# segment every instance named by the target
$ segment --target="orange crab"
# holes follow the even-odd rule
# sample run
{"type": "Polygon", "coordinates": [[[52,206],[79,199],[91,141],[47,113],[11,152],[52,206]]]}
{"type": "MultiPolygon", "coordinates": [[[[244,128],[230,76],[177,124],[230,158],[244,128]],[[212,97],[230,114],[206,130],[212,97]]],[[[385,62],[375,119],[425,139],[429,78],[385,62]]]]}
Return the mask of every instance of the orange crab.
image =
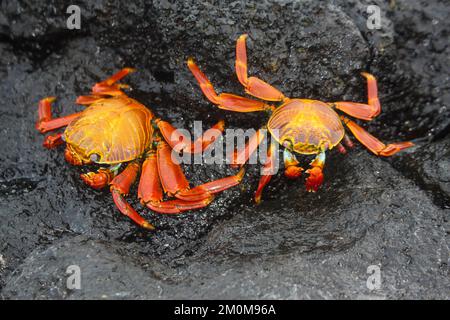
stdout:
{"type": "Polygon", "coordinates": [[[44,143],[45,147],[52,148],[66,142],[65,159],[73,165],[99,164],[104,166],[96,171],[80,175],[82,180],[95,189],[100,189],[109,185],[113,199],[119,211],[144,228],[151,230],[155,227],[138,214],[124,198],[142,168],[138,190],[138,196],[142,204],[157,212],[165,214],[175,214],[188,210],[206,207],[212,200],[214,194],[238,184],[242,178],[243,172],[207,183],[191,189],[187,180],[179,164],[172,159],[172,150],[194,153],[201,152],[209,146],[223,131],[223,121],[221,121],[194,142],[184,136],[168,123],[155,117],[151,111],[139,102],[127,96],[121,89],[129,86],[116,82],[134,70],[126,67],[106,80],[96,84],[92,89],[92,95],[78,97],[76,103],[89,106],[83,111],[59,118],[51,118],[51,104],[56,98],[50,97],[41,100],[39,104],[39,119],[35,127],[43,133],[67,126],[64,132],[47,136],[44,143]],[[127,163],[126,169],[119,173],[119,168],[123,163],[127,163]],[[163,193],[175,199],[163,201],[163,193]]]}
{"type": "MultiPolygon", "coordinates": [[[[236,58],[235,67],[238,80],[244,87],[246,93],[262,100],[282,103],[277,107],[266,102],[226,93],[217,94],[211,83],[194,62],[191,57],[188,61],[188,66],[200,85],[201,89],[207,98],[221,109],[239,112],[269,111],[271,115],[266,126],[272,137],[285,148],[284,155],[285,175],[292,179],[298,178],[303,170],[299,165],[294,153],[317,156],[310,164],[311,168],[307,170],[306,189],[310,191],[317,191],[323,180],[322,170],[325,162],[325,152],[336,146],[340,152],[345,153],[345,147],[341,144],[342,140],[348,147],[352,147],[352,142],[345,133],[343,123],[347,126],[356,138],[366,147],[375,154],[379,156],[391,156],[401,150],[413,146],[412,142],[400,142],[386,145],[370,134],[354,122],[343,115],[338,115],[337,110],[342,111],[353,117],[368,121],[379,115],[381,108],[377,93],[377,82],[373,75],[363,72],[362,75],[367,79],[368,87],[368,103],[357,103],[345,101],[335,102],[324,102],[316,100],[293,98],[289,98],[277,89],[257,77],[248,77],[247,71],[246,34],[238,38],[236,48],[236,58]]],[[[274,172],[276,157],[273,141],[267,153],[267,157],[255,196],[255,201],[259,204],[263,189],[270,180],[274,172]]],[[[263,140],[265,135],[264,130],[259,129],[250,139],[245,148],[236,152],[232,161],[232,165],[241,165],[245,163],[263,140]]]]}

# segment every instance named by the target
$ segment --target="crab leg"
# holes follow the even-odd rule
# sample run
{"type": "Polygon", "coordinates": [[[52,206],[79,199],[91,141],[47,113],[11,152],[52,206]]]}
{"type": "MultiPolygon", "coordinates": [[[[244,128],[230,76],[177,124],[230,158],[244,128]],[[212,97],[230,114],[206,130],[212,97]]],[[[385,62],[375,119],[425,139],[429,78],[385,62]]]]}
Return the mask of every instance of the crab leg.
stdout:
{"type": "Polygon", "coordinates": [[[88,96],[78,96],[76,100],[76,103],[82,105],[89,105],[99,101],[99,100],[104,99],[104,98],[99,95],[90,95],[88,96]]]}
{"type": "Polygon", "coordinates": [[[344,154],[348,153],[347,152],[347,151],[343,144],[339,143],[336,146],[339,153],[344,154]]]}
{"type": "Polygon", "coordinates": [[[62,133],[58,133],[56,134],[47,136],[44,141],[43,146],[48,149],[54,148],[64,143],[64,142],[62,138],[63,134],[62,133]]]}
{"type": "Polygon", "coordinates": [[[194,142],[193,142],[170,124],[170,123],[158,119],[155,121],[159,129],[165,140],[176,153],[181,151],[191,153],[200,153],[207,149],[222,133],[224,129],[224,121],[222,120],[220,121],[204,133],[202,137],[200,137],[194,142]]]}
{"type": "Polygon", "coordinates": [[[412,142],[400,142],[386,145],[354,122],[345,117],[341,117],[341,118],[357,139],[367,148],[376,155],[381,156],[391,156],[400,151],[406,148],[408,148],[414,145],[412,142]]]}
{"type": "Polygon", "coordinates": [[[137,71],[133,68],[124,68],[122,69],[110,77],[99,83],[101,84],[110,85],[108,86],[112,85],[126,76],[131,73],[137,71]]]}
{"type": "Polygon", "coordinates": [[[92,88],[92,94],[87,96],[79,96],[75,102],[82,105],[89,105],[98,101],[105,98],[103,96],[116,96],[125,94],[120,90],[123,88],[129,88],[129,86],[125,84],[116,84],[116,82],[120,80],[127,75],[135,71],[135,69],[131,68],[124,68],[112,76],[103,81],[96,83],[92,88]]]}
{"type": "Polygon", "coordinates": [[[123,94],[123,92],[119,89],[124,88],[128,88],[129,86],[125,84],[116,84],[116,82],[120,80],[129,74],[136,70],[132,68],[124,68],[105,80],[101,82],[95,84],[92,88],[92,92],[94,95],[97,94],[107,95],[114,96],[123,94]]]}
{"type": "Polygon", "coordinates": [[[163,189],[169,196],[175,196],[180,201],[174,200],[159,203],[160,210],[177,210],[182,211],[204,207],[210,203],[213,198],[213,194],[217,193],[237,185],[242,179],[244,174],[244,170],[239,171],[238,174],[213,181],[190,189],[189,184],[179,165],[173,162],[171,155],[171,148],[164,142],[159,142],[157,150],[157,164],[158,172],[163,189]]]}
{"type": "Polygon", "coordinates": [[[187,206],[189,204],[187,202],[192,203],[198,201],[202,204],[202,200],[207,199],[212,199],[212,195],[220,192],[235,186],[241,182],[245,172],[244,168],[241,168],[239,172],[235,175],[215,180],[198,186],[193,188],[186,191],[181,191],[175,195],[179,200],[183,201],[179,203],[186,202],[187,206]],[[207,197],[205,196],[210,195],[207,197]]]}
{"type": "Polygon", "coordinates": [[[247,63],[246,42],[247,35],[243,34],[238,38],[236,48],[236,60],[235,64],[236,72],[238,78],[240,82],[244,87],[246,92],[247,93],[258,98],[269,101],[282,101],[286,99],[286,97],[280,91],[269,84],[258,78],[254,77],[248,77],[247,63]]]}
{"type": "Polygon", "coordinates": [[[337,146],[338,150],[341,154],[346,154],[347,152],[346,147],[348,148],[352,148],[354,147],[354,143],[353,142],[347,134],[344,134],[343,140],[343,144],[341,143],[340,142],[337,146]]]}
{"type": "Polygon", "coordinates": [[[38,110],[38,123],[42,122],[43,121],[51,120],[52,118],[51,105],[56,99],[55,97],[47,97],[45,98],[40,100],[38,110]]]}
{"type": "Polygon", "coordinates": [[[204,192],[199,192],[199,190],[189,189],[189,184],[179,164],[176,164],[172,159],[172,150],[166,142],[160,141],[157,147],[157,162],[158,172],[164,192],[168,194],[168,196],[173,196],[186,201],[200,201],[212,199],[212,195],[205,190],[204,192]]]}
{"type": "Polygon", "coordinates": [[[186,201],[178,199],[161,202],[149,202],[145,205],[150,209],[162,214],[179,214],[185,211],[198,209],[203,208],[210,204],[213,199],[212,195],[211,197],[202,200],[192,201],[186,201]]]}
{"type": "Polygon", "coordinates": [[[258,187],[254,197],[256,203],[258,204],[261,202],[261,198],[262,192],[265,186],[268,184],[272,177],[275,173],[275,167],[277,158],[276,157],[274,144],[271,144],[268,151],[267,155],[267,159],[265,163],[263,168],[261,177],[259,181],[258,187]]]}
{"type": "Polygon", "coordinates": [[[237,174],[232,176],[230,176],[212,181],[191,189],[193,191],[197,189],[203,189],[212,194],[215,194],[221,192],[234,186],[235,186],[241,182],[243,178],[245,173],[245,169],[241,168],[237,174]]]}
{"type": "MultiPolygon", "coordinates": [[[[242,169],[236,175],[227,177],[206,183],[202,185],[189,190],[185,193],[181,192],[175,195],[180,198],[179,199],[164,201],[158,200],[159,194],[155,197],[151,198],[149,196],[149,201],[145,203],[147,207],[159,213],[168,214],[177,214],[189,210],[200,209],[205,207],[210,204],[213,199],[214,199],[213,194],[232,187],[240,183],[244,175],[244,170],[242,169]],[[203,198],[205,194],[210,195],[206,198],[203,198]],[[188,201],[192,199],[195,200],[188,201]]],[[[153,183],[157,184],[153,179],[153,183]]],[[[156,172],[151,173],[155,174],[156,172]]]]}
{"type": "Polygon", "coordinates": [[[242,167],[236,175],[230,176],[212,181],[198,186],[191,189],[187,192],[180,192],[177,196],[177,198],[183,200],[187,201],[191,201],[190,199],[196,195],[200,198],[206,194],[215,194],[230,188],[240,183],[245,173],[245,169],[242,167]]]}
{"type": "Polygon", "coordinates": [[[350,137],[346,134],[344,134],[343,141],[346,147],[351,148],[355,147],[354,146],[354,144],[350,137]]]}
{"type": "Polygon", "coordinates": [[[248,142],[244,148],[235,152],[231,161],[231,166],[233,167],[237,167],[246,163],[250,157],[256,150],[263,140],[265,136],[265,132],[262,131],[262,129],[260,129],[252,136],[251,136],[248,142]]]}
{"type": "Polygon", "coordinates": [[[43,133],[57,129],[66,126],[81,114],[81,112],[76,113],[66,116],[58,118],[53,119],[51,112],[51,104],[55,101],[56,97],[48,97],[40,100],[38,110],[38,120],[36,124],[36,129],[43,133]]]}
{"type": "Polygon", "coordinates": [[[268,110],[272,110],[275,108],[265,103],[265,102],[254,100],[240,96],[227,93],[222,93],[218,95],[215,91],[213,86],[210,81],[202,71],[201,71],[192,58],[189,58],[187,63],[190,70],[193,74],[197,80],[204,95],[213,103],[217,105],[221,109],[238,112],[251,112],[268,110]]]}
{"type": "Polygon", "coordinates": [[[236,175],[227,177],[210,182],[204,184],[189,190],[191,195],[198,194],[203,195],[206,193],[211,195],[209,198],[192,201],[184,200],[189,198],[182,197],[182,194],[178,194],[179,199],[164,201],[165,202],[155,201],[149,201],[146,205],[151,209],[159,213],[166,214],[178,214],[188,210],[199,209],[207,206],[213,199],[213,194],[223,191],[240,183],[245,173],[244,169],[241,169],[236,175]]]}
{"type": "Polygon", "coordinates": [[[325,151],[323,151],[317,155],[315,159],[311,162],[311,168],[305,171],[309,174],[309,175],[307,179],[306,180],[306,188],[308,192],[316,192],[323,182],[323,175],[322,171],[325,161],[325,151]]]}
{"type": "Polygon", "coordinates": [[[149,154],[144,162],[138,190],[138,196],[141,202],[151,209],[159,213],[168,214],[177,214],[187,210],[198,209],[206,206],[213,200],[212,196],[205,199],[190,202],[177,199],[162,202],[163,194],[160,182],[158,167],[160,151],[157,156],[154,152],[149,154]]]}
{"type": "Polygon", "coordinates": [[[131,206],[124,198],[123,196],[129,193],[130,186],[133,184],[136,179],[139,168],[139,164],[136,162],[130,162],[126,168],[118,175],[111,181],[110,186],[111,185],[110,189],[115,203],[117,207],[121,213],[127,216],[131,219],[137,224],[144,228],[151,230],[155,229],[153,225],[152,225],[137,213],[131,206]]]}
{"type": "Polygon", "coordinates": [[[366,120],[371,120],[375,117],[379,115],[381,111],[381,107],[378,96],[377,83],[376,78],[372,75],[368,73],[363,72],[362,75],[367,79],[368,97],[368,104],[349,102],[344,101],[342,102],[337,102],[333,103],[333,106],[349,115],[359,119],[366,120]]]}
{"type": "Polygon", "coordinates": [[[201,197],[195,201],[187,201],[178,199],[166,201],[162,201],[163,195],[160,182],[161,169],[167,170],[171,177],[176,177],[173,185],[167,180],[167,176],[164,175],[165,178],[163,187],[165,191],[171,190],[174,193],[187,185],[187,181],[182,173],[181,168],[172,162],[169,155],[169,162],[163,168],[160,164],[167,160],[166,148],[167,144],[161,146],[159,143],[157,156],[152,152],[146,159],[144,163],[142,174],[139,186],[138,193],[141,202],[151,209],[157,212],[167,214],[177,214],[187,210],[197,209],[207,206],[213,200],[213,196],[201,197]]]}
{"type": "Polygon", "coordinates": [[[289,150],[285,148],[283,152],[284,163],[285,169],[285,176],[290,179],[295,179],[299,177],[304,169],[299,166],[298,167],[299,163],[294,154],[292,154],[289,150]]]}
{"type": "Polygon", "coordinates": [[[189,189],[189,183],[186,178],[179,164],[174,163],[172,159],[172,150],[168,144],[163,141],[160,141],[157,146],[157,166],[163,189],[169,196],[173,196],[177,193],[181,191],[185,191],[189,189]]]}
{"type": "Polygon", "coordinates": [[[160,182],[158,171],[157,157],[156,153],[152,152],[147,155],[142,166],[142,171],[139,184],[138,191],[138,197],[142,204],[145,204],[149,202],[156,203],[162,201],[163,197],[163,193],[160,182]]]}

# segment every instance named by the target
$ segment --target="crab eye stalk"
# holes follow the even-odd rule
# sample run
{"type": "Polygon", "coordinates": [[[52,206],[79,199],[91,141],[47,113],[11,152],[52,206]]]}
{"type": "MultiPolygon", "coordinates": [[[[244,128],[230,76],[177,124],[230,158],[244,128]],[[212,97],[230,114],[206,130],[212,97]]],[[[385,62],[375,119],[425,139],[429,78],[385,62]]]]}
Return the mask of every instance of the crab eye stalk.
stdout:
{"type": "Polygon", "coordinates": [[[293,142],[289,139],[285,139],[282,143],[283,147],[284,147],[289,150],[293,150],[293,142]]]}
{"type": "Polygon", "coordinates": [[[94,163],[98,163],[99,162],[101,157],[99,157],[101,156],[95,153],[94,153],[89,156],[90,160],[94,163]]]}

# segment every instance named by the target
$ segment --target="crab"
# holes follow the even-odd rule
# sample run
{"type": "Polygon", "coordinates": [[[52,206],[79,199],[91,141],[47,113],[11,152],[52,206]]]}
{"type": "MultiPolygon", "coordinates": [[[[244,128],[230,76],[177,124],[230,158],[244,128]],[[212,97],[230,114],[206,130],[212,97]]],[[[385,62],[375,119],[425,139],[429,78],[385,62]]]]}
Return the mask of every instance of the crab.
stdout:
{"type": "Polygon", "coordinates": [[[164,214],[177,214],[185,211],[206,207],[213,199],[215,194],[238,184],[244,175],[242,170],[235,175],[226,177],[191,188],[178,162],[172,156],[172,151],[194,153],[203,152],[223,132],[224,124],[221,120],[194,142],[180,132],[169,123],[158,118],[144,105],[126,95],[121,89],[129,86],[117,82],[135,69],[124,68],[109,78],[93,86],[91,95],[78,97],[76,103],[87,106],[83,111],[58,118],[52,118],[51,106],[55,97],[48,97],[41,100],[38,107],[39,113],[36,127],[42,134],[66,126],[64,132],[50,135],[45,138],[43,146],[50,149],[65,143],[65,158],[70,164],[79,166],[93,164],[100,166],[99,170],[81,174],[81,178],[86,184],[95,189],[101,189],[109,186],[112,197],[119,211],[141,227],[151,230],[156,228],[134,210],[125,198],[141,170],[138,191],[138,197],[141,203],[156,212],[164,214]],[[125,164],[127,165],[120,173],[120,167],[125,164]],[[169,199],[164,200],[164,193],[169,199]]]}
{"type": "Polygon", "coordinates": [[[344,125],[349,129],[359,142],[376,155],[386,157],[391,156],[403,149],[413,146],[413,142],[402,142],[385,144],[344,115],[338,115],[337,110],[358,119],[370,121],[380,114],[381,107],[377,92],[377,82],[374,76],[365,72],[360,73],[367,79],[368,97],[367,103],[358,103],[346,101],[332,102],[325,102],[317,100],[286,97],[281,91],[257,77],[249,77],[247,69],[246,34],[242,34],[237,41],[235,67],[238,80],[244,87],[246,93],[261,100],[252,99],[228,93],[217,94],[213,86],[205,74],[201,71],[192,58],[188,59],[187,63],[190,70],[198,82],[202,91],[208,100],[222,109],[237,112],[250,112],[265,111],[271,114],[268,122],[251,137],[245,147],[235,152],[231,162],[232,166],[241,166],[247,162],[250,156],[264,139],[267,131],[273,139],[268,149],[266,159],[255,195],[255,201],[259,204],[264,187],[268,184],[275,172],[276,159],[275,142],[284,147],[283,154],[286,177],[292,179],[300,177],[304,169],[300,167],[296,155],[315,155],[309,169],[305,171],[308,175],[306,179],[306,190],[315,193],[323,182],[323,169],[325,162],[325,152],[336,147],[342,153],[346,153],[345,145],[353,148],[353,143],[345,132],[344,125]]]}

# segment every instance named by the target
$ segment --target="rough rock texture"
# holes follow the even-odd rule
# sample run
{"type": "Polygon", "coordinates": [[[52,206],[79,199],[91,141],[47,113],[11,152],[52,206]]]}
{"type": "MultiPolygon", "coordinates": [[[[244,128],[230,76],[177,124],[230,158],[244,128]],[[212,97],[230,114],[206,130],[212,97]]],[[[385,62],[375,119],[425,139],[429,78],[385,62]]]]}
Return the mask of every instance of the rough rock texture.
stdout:
{"type": "MultiPolygon", "coordinates": [[[[450,119],[448,19],[450,9],[444,1],[376,1],[382,10],[382,30],[366,29],[367,5],[374,1],[268,1],[174,2],[166,0],[116,3],[109,1],[79,2],[82,14],[81,30],[66,29],[66,9],[71,2],[4,1],[0,5],[0,144],[0,294],[2,298],[301,298],[449,298],[449,235],[450,191],[449,137],[450,119]],[[258,128],[267,118],[261,114],[236,114],[217,109],[205,100],[184,63],[187,57],[193,55],[220,91],[243,93],[233,72],[235,39],[246,31],[249,35],[249,71],[280,88],[287,95],[331,101],[340,100],[365,101],[365,84],[359,72],[365,70],[376,74],[384,113],[365,127],[385,141],[414,139],[418,146],[388,160],[377,158],[359,146],[344,156],[330,151],[325,169],[326,181],[319,193],[308,194],[302,181],[288,181],[280,174],[271,181],[259,207],[250,200],[258,180],[258,168],[252,166],[241,186],[222,193],[208,208],[174,217],[156,215],[141,207],[133,195],[129,201],[159,228],[151,234],[136,227],[117,212],[107,191],[90,191],[78,178],[88,168],[74,168],[64,162],[62,148],[50,151],[41,148],[42,138],[34,129],[38,100],[51,94],[58,97],[54,114],[63,115],[82,109],[72,103],[77,95],[88,93],[91,85],[124,66],[134,66],[140,71],[125,79],[133,88],[130,94],[176,126],[192,129],[193,120],[203,120],[205,127],[224,117],[229,128],[258,128]],[[366,285],[368,266],[377,264],[381,269],[381,288],[372,292],[366,285]],[[77,264],[81,270],[81,290],[68,290],[66,268],[77,264]]],[[[225,165],[193,165],[184,168],[193,185],[234,172],[225,165]]]]}

